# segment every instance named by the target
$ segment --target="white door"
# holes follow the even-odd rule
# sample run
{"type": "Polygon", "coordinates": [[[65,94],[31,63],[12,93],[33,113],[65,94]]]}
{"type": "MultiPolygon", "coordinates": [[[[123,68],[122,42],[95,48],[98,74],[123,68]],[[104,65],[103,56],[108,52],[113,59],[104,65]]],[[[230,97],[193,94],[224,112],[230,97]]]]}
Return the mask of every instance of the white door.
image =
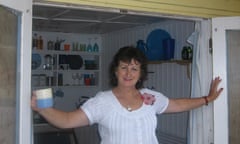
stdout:
{"type": "Polygon", "coordinates": [[[214,77],[219,75],[222,79],[221,87],[225,88],[222,94],[214,103],[214,144],[240,144],[240,135],[239,137],[240,129],[240,69],[240,17],[230,17],[226,18],[214,18],[212,22],[213,28],[212,26],[213,38],[213,65],[214,77]]]}
{"type": "Polygon", "coordinates": [[[30,89],[31,63],[31,47],[32,15],[32,0],[0,0],[0,65],[0,143],[13,144],[31,144],[31,118],[30,99],[31,93],[30,89]]]}

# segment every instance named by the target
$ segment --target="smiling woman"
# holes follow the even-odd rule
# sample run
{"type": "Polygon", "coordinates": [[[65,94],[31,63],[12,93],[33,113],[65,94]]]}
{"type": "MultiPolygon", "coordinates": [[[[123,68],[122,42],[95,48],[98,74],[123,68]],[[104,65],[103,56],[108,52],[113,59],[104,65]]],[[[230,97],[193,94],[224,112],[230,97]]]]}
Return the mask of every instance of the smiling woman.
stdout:
{"type": "Polygon", "coordinates": [[[135,87],[135,82],[136,84],[140,77],[140,65],[137,61],[133,60],[132,59],[130,63],[120,62],[116,72],[116,76],[118,79],[117,78],[118,84],[119,85],[123,85],[121,86],[127,85],[135,87]]]}
{"type": "Polygon", "coordinates": [[[219,77],[215,78],[212,82],[208,96],[196,98],[187,98],[171,99],[157,91],[146,88],[143,87],[143,83],[147,76],[147,59],[140,49],[126,45],[126,47],[120,48],[114,56],[110,66],[110,83],[113,89],[98,92],[95,96],[86,101],[80,108],[71,112],[64,112],[55,108],[39,108],[36,104],[36,96],[33,92],[32,105],[32,109],[36,111],[46,119],[50,123],[60,128],[73,128],[88,125],[98,124],[98,128],[102,144],[130,144],[134,143],[151,144],[158,144],[158,140],[156,135],[157,121],[157,115],[164,113],[171,113],[187,111],[207,104],[215,100],[223,90],[218,88],[218,84],[222,81],[219,77]]]}
{"type": "Polygon", "coordinates": [[[117,73],[120,72],[117,70],[125,69],[126,72],[127,72],[128,69],[130,65],[132,69],[130,69],[134,72],[138,73],[139,75],[136,81],[136,88],[142,88],[143,86],[143,82],[146,80],[147,76],[147,59],[143,53],[139,50],[137,50],[134,48],[125,47],[121,49],[120,49],[118,53],[114,56],[113,60],[110,65],[109,69],[110,77],[110,84],[113,86],[117,86],[118,84],[118,77],[117,73]]]}

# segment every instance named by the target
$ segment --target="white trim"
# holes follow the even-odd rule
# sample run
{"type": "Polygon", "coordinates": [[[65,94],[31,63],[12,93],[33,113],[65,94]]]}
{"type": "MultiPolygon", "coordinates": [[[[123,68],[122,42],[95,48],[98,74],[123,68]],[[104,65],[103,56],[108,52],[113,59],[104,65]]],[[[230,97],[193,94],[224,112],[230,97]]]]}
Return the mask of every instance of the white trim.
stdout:
{"type": "Polygon", "coordinates": [[[29,4],[26,2],[26,3],[26,5],[22,4],[25,3],[25,2],[22,1],[29,1],[31,0],[17,0],[19,1],[15,0],[0,0],[0,4],[6,7],[11,8],[18,11],[22,12],[29,4]]]}
{"type": "Polygon", "coordinates": [[[240,29],[240,17],[230,17],[226,18],[215,18],[212,20],[213,46],[213,74],[215,78],[215,76],[219,76],[223,79],[219,87],[223,87],[225,89],[224,90],[221,95],[214,103],[214,143],[217,144],[228,144],[229,142],[228,121],[228,102],[227,95],[228,91],[227,80],[227,66],[226,45],[227,47],[226,40],[226,30],[233,29],[240,29]]]}
{"type": "Polygon", "coordinates": [[[19,144],[31,144],[32,128],[31,122],[32,124],[31,111],[30,105],[31,87],[31,50],[32,20],[32,13],[31,8],[32,6],[30,0],[25,0],[26,3],[23,5],[29,5],[28,9],[24,9],[22,17],[22,25],[21,27],[22,31],[21,35],[21,39],[22,45],[21,43],[20,60],[20,68],[18,72],[20,72],[19,77],[20,75],[20,99],[19,104],[20,109],[19,116],[19,144]]]}

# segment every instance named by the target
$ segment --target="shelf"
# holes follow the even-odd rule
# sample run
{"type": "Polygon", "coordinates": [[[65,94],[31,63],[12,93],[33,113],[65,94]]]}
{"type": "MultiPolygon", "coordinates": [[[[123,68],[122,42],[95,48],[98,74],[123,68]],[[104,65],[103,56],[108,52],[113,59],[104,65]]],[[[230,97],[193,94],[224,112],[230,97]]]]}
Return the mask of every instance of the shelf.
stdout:
{"type": "Polygon", "coordinates": [[[64,70],[55,68],[51,69],[46,69],[48,70],[42,69],[44,68],[32,69],[33,74],[34,73],[45,73],[56,72],[60,72],[64,73],[69,72],[99,72],[99,69],[85,69],[83,65],[80,69],[72,69],[68,68],[70,69],[66,69],[64,70]]]}
{"type": "Polygon", "coordinates": [[[93,70],[89,69],[82,69],[76,70],[69,69],[65,70],[57,70],[58,72],[65,73],[76,73],[74,72],[85,73],[83,72],[90,73],[99,72],[99,69],[91,69],[93,70]]]}
{"type": "Polygon", "coordinates": [[[192,63],[192,61],[190,60],[161,60],[159,61],[149,61],[148,64],[157,64],[170,63],[175,63],[181,65],[188,65],[192,63]]]}
{"type": "Polygon", "coordinates": [[[96,88],[99,86],[97,85],[72,85],[68,84],[70,85],[66,84],[68,85],[56,86],[34,86],[34,89],[39,89],[46,88],[50,87],[54,89],[63,88],[69,88],[72,87],[70,88],[77,87],[81,88],[79,87],[84,88],[96,88]]]}
{"type": "Polygon", "coordinates": [[[67,54],[65,55],[71,54],[86,55],[95,55],[97,56],[101,54],[99,52],[95,52],[81,51],[71,51],[57,50],[47,50],[43,49],[45,50],[32,50],[32,53],[43,54],[59,54],[57,55],[62,54],[67,54]]]}
{"type": "MultiPolygon", "coordinates": [[[[187,66],[187,76],[190,80],[191,76],[191,68],[190,64],[192,63],[192,60],[162,60],[160,61],[149,61],[148,64],[158,64],[171,63],[175,63],[175,64],[187,66]]],[[[150,71],[149,73],[151,73],[150,71]]]]}

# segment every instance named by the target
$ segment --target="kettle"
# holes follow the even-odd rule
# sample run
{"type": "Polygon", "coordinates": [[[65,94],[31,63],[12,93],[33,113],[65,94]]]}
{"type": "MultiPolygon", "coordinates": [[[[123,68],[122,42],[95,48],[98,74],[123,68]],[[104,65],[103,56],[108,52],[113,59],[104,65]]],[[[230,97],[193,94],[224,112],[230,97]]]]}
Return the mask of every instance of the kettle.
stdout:
{"type": "Polygon", "coordinates": [[[45,70],[49,70],[53,68],[52,67],[54,64],[54,58],[50,55],[48,54],[44,56],[45,61],[45,65],[44,63],[43,67],[45,70]]]}

